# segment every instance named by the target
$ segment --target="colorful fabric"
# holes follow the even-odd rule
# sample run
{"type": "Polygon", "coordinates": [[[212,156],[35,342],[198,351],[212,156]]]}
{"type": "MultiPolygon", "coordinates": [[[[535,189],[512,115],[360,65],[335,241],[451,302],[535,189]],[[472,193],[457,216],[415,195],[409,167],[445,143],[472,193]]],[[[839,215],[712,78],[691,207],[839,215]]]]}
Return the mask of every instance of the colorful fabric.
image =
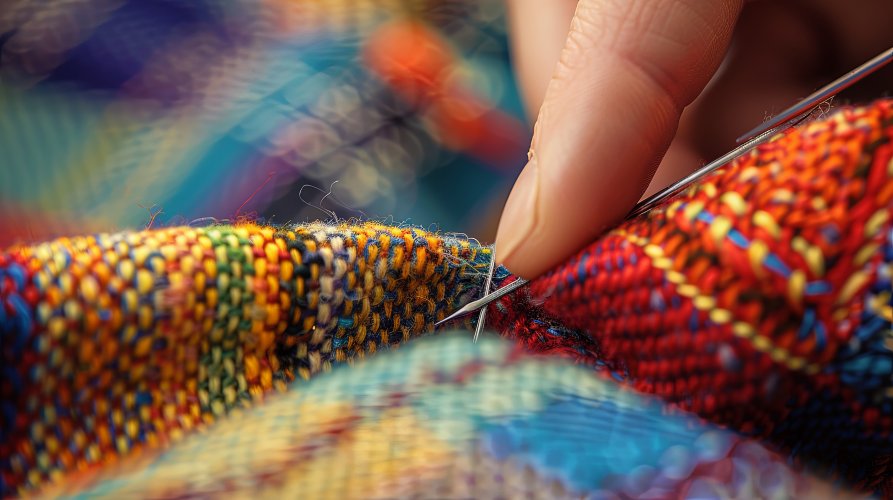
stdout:
{"type": "Polygon", "coordinates": [[[691,498],[732,498],[851,497],[816,478],[796,473],[781,457],[753,441],[702,423],[681,412],[667,412],[658,401],[640,396],[593,375],[591,371],[554,360],[521,355],[508,344],[488,337],[478,344],[471,343],[465,331],[435,339],[423,339],[416,345],[320,377],[305,387],[273,398],[261,407],[240,414],[164,452],[121,463],[46,492],[53,495],[73,494],[83,498],[205,498],[209,497],[396,498],[662,498],[679,495],[691,498]]]}
{"type": "MultiPolygon", "coordinates": [[[[534,358],[494,342],[472,347],[469,337],[382,356],[360,366],[341,366],[325,377],[311,376],[429,332],[434,322],[479,293],[489,262],[489,251],[473,240],[375,224],[273,228],[253,224],[167,229],[63,239],[42,245],[11,248],[0,255],[0,329],[2,336],[2,473],[4,495],[55,485],[65,493],[200,496],[266,488],[271,497],[281,488],[318,488],[319,496],[504,495],[524,493],[638,497],[725,494],[798,495],[819,487],[810,470],[860,491],[890,492],[893,461],[893,357],[891,284],[893,245],[893,101],[883,100],[868,107],[845,109],[791,131],[730,164],[673,201],[606,234],[561,267],[491,307],[488,324],[529,352],[573,359],[580,367],[534,358]],[[715,438],[728,444],[703,455],[715,438]],[[265,395],[276,390],[287,393],[265,402],[265,395]],[[633,388],[660,399],[630,395],[633,388]]],[[[500,268],[495,281],[505,283],[515,278],[500,268]]]]}
{"type": "MultiPolygon", "coordinates": [[[[893,173],[893,101],[886,100],[869,107],[841,110],[822,120],[799,127],[722,168],[677,199],[643,217],[623,224],[529,287],[529,298],[541,306],[544,316],[591,334],[611,370],[623,374],[635,388],[662,398],[707,419],[769,441],[825,471],[871,486],[890,481],[893,450],[893,173]]],[[[504,317],[504,321],[528,322],[526,317],[504,317]]]]}
{"type": "Polygon", "coordinates": [[[369,224],[362,226],[309,225],[289,230],[247,225],[232,227],[183,228],[66,239],[31,248],[15,249],[0,257],[3,339],[3,433],[1,445],[5,491],[37,485],[64,472],[107,461],[108,457],[178,440],[184,432],[207,425],[234,410],[262,401],[264,394],[344,362],[432,330],[437,313],[454,307],[478,286],[490,252],[465,239],[437,237],[418,230],[369,224]]]}

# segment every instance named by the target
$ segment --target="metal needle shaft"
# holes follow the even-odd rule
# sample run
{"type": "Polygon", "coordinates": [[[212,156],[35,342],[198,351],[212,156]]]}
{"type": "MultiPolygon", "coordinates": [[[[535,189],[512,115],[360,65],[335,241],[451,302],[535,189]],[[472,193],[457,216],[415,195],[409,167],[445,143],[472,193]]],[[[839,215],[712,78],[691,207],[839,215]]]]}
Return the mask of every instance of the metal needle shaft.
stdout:
{"type": "Polygon", "coordinates": [[[493,292],[486,296],[474,301],[470,302],[449,316],[440,321],[435,323],[435,327],[439,326],[449,321],[473,312],[506,295],[514,291],[527,283],[527,280],[519,278],[511,283],[493,292]]]}
{"type": "MultiPolygon", "coordinates": [[[[760,125],[738,139],[742,144],[698,170],[637,204],[626,218],[633,218],[649,211],[716,169],[750,150],[768,139],[805,119],[816,107],[875,71],[893,61],[893,48],[890,48],[822,88],[798,103],[790,107],[771,120],[760,125]]],[[[487,305],[526,284],[527,280],[519,279],[489,294],[495,267],[495,249],[494,247],[483,297],[467,304],[441,321],[435,323],[435,328],[451,320],[481,309],[474,337],[475,342],[484,326],[487,305]]]]}

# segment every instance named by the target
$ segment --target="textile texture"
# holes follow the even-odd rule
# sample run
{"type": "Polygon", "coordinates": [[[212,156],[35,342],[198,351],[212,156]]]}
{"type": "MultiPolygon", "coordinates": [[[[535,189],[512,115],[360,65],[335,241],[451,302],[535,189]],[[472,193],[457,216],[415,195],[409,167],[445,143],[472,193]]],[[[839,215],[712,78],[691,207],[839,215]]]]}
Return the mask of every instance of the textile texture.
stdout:
{"type": "MultiPolygon", "coordinates": [[[[2,471],[4,495],[40,491],[83,495],[183,497],[248,492],[268,495],[299,490],[318,497],[476,496],[606,497],[811,496],[837,482],[851,492],[891,493],[893,445],[893,303],[890,272],[893,265],[893,101],[882,100],[868,106],[844,109],[792,130],[732,162],[674,200],[605,234],[564,264],[491,307],[487,324],[516,345],[451,337],[340,367],[433,330],[433,323],[479,293],[490,260],[490,250],[466,238],[369,223],[272,227],[245,223],[234,226],[187,227],[62,239],[41,245],[11,248],[0,254],[0,332],[2,336],[2,471]]],[[[497,285],[515,279],[504,269],[498,270],[497,285]]]]}
{"type": "MultiPolygon", "coordinates": [[[[871,486],[890,480],[893,445],[893,237],[890,214],[893,207],[893,108],[889,100],[870,107],[841,110],[819,121],[799,127],[727,165],[677,199],[643,217],[624,223],[530,286],[529,298],[541,307],[544,316],[592,334],[609,368],[643,392],[654,394],[682,408],[749,435],[761,437],[825,471],[871,486]]],[[[493,315],[504,331],[529,329],[530,315],[493,315]]]]}

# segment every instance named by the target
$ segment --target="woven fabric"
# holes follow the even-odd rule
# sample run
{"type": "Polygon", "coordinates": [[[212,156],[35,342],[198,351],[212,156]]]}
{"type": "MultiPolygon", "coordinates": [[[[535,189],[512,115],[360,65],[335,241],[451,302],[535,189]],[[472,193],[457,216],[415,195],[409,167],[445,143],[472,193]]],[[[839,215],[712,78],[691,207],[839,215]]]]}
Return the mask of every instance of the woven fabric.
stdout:
{"type": "Polygon", "coordinates": [[[63,239],[40,246],[12,250],[0,257],[0,323],[3,337],[2,444],[4,493],[38,485],[71,470],[99,464],[138,448],[165,445],[240,408],[261,402],[267,393],[341,363],[405,341],[432,328],[435,318],[476,293],[486,269],[489,251],[466,239],[435,236],[417,229],[388,227],[370,223],[362,226],[305,225],[288,231],[256,226],[185,228],[63,239]]]}
{"type": "Polygon", "coordinates": [[[842,110],[823,119],[797,128],[729,164],[675,200],[645,216],[621,225],[531,286],[529,295],[519,294],[504,301],[519,314],[493,315],[505,330],[532,329],[524,300],[534,301],[547,319],[591,333],[608,367],[641,391],[654,394],[708,419],[769,440],[798,456],[857,482],[875,485],[893,475],[889,460],[893,453],[893,228],[893,102],[887,100],[868,107],[842,110]]]}
{"type": "Polygon", "coordinates": [[[732,498],[849,497],[817,479],[794,472],[780,456],[755,443],[681,413],[667,413],[659,402],[641,397],[593,375],[591,371],[555,360],[524,356],[504,342],[487,339],[476,345],[463,333],[425,340],[391,355],[369,359],[347,370],[338,370],[315,379],[303,389],[273,398],[264,406],[236,416],[166,452],[115,465],[46,493],[58,495],[76,493],[85,498],[204,498],[208,497],[397,498],[664,498],[675,494],[698,498],[732,498]]]}
{"type": "MultiPolygon", "coordinates": [[[[53,484],[70,493],[158,492],[159,496],[200,496],[263,487],[319,488],[320,495],[399,496],[445,490],[445,495],[501,496],[516,492],[505,478],[516,473],[539,495],[615,493],[633,497],[720,491],[749,496],[741,484],[754,468],[769,467],[758,483],[791,496],[814,486],[803,465],[862,490],[889,492],[893,451],[891,293],[893,185],[893,100],[845,110],[796,129],[728,165],[671,203],[613,230],[554,271],[491,307],[488,323],[528,351],[573,359],[580,368],[526,356],[498,345],[433,344],[412,354],[387,354],[359,369],[344,367],[326,378],[305,380],[334,366],[410,340],[480,291],[491,253],[472,240],[374,224],[274,228],[252,225],[168,229],[64,239],[42,245],[9,249],[0,255],[0,332],[2,336],[2,471],[4,495],[53,484]],[[748,439],[734,438],[759,452],[750,467],[734,450],[677,463],[722,464],[672,473],[678,449],[697,457],[700,438],[723,425],[778,450],[779,456],[748,439]],[[656,395],[670,406],[630,395],[616,385],[656,395]],[[263,405],[264,395],[278,389],[288,394],[263,405]],[[489,438],[489,425],[511,429],[489,438]],[[431,473],[423,463],[451,464],[431,473]],[[205,436],[187,436],[199,427],[210,431],[205,436]],[[236,413],[235,422],[210,425],[236,413]],[[499,358],[519,359],[517,369],[499,358]]],[[[505,283],[515,278],[500,268],[495,281],[505,283]]]]}

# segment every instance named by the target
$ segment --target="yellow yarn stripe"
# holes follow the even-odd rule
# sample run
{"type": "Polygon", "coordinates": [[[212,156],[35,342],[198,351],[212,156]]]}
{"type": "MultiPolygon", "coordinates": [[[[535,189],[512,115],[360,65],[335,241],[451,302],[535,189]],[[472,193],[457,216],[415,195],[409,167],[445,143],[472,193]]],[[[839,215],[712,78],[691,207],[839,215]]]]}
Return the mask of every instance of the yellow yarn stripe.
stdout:
{"type": "Polygon", "coordinates": [[[759,333],[753,325],[742,321],[734,321],[732,311],[716,306],[715,298],[701,292],[696,285],[687,282],[684,275],[672,268],[672,259],[668,258],[661,247],[650,243],[647,239],[621,229],[615,232],[641,248],[652,261],[653,266],[666,272],[667,280],[676,285],[678,294],[691,299],[695,308],[708,313],[711,321],[717,324],[731,324],[732,332],[738,337],[749,341],[756,350],[768,354],[773,361],[780,363],[792,370],[805,372],[812,375],[817,373],[822,369],[818,364],[808,363],[806,359],[792,354],[783,348],[773,345],[771,339],[759,333]]]}

